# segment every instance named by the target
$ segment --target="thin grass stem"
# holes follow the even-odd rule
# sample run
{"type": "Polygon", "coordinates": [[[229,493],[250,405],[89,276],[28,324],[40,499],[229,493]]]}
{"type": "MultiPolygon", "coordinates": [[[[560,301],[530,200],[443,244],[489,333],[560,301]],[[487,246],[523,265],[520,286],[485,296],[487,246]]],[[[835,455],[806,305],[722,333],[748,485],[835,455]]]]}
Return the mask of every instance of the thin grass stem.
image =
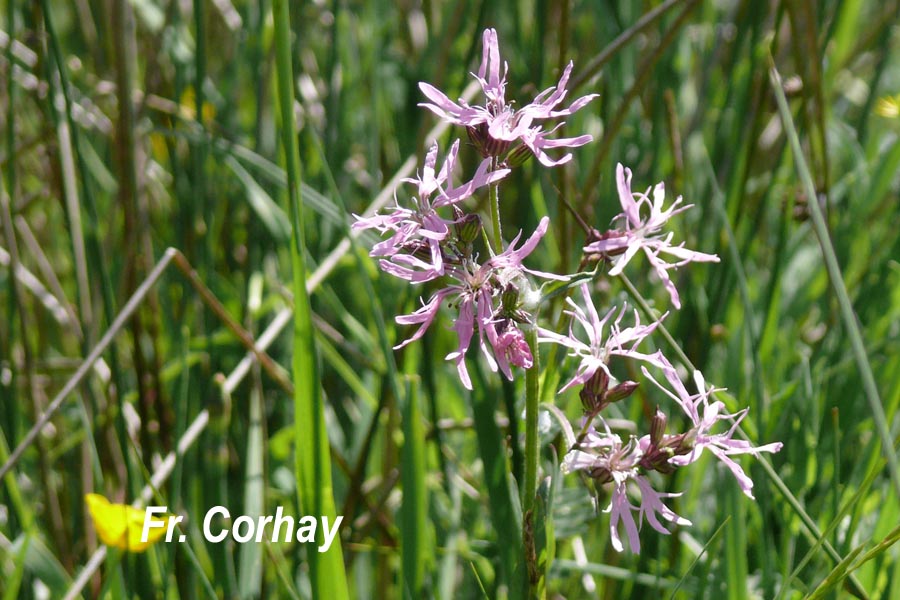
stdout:
{"type": "Polygon", "coordinates": [[[770,68],[770,80],[775,94],[780,116],[793,153],[796,168],[806,195],[814,230],[818,239],[829,278],[840,308],[841,318],[850,342],[851,349],[859,371],[863,389],[882,448],[896,496],[900,499],[900,464],[894,451],[890,430],[868,357],[859,324],[846,288],[824,215],[819,204],[819,198],[812,180],[784,93],[781,77],[773,63],[770,68]]]}

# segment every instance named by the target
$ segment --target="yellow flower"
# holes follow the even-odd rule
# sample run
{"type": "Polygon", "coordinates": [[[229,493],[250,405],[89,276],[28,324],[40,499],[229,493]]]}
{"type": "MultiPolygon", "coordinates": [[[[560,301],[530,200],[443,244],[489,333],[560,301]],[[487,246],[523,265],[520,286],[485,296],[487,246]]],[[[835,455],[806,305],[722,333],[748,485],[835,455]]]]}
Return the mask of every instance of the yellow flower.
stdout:
{"type": "Polygon", "coordinates": [[[124,504],[112,503],[102,495],[91,493],[85,495],[85,500],[98,535],[104,544],[126,551],[135,552],[143,552],[162,537],[168,529],[168,521],[172,515],[154,516],[155,521],[162,520],[166,522],[166,527],[154,527],[149,529],[147,540],[141,541],[147,511],[124,504]]]}
{"type": "Polygon", "coordinates": [[[888,96],[880,98],[876,103],[875,110],[876,114],[888,118],[896,118],[900,117],[900,94],[893,96],[888,96]]]}

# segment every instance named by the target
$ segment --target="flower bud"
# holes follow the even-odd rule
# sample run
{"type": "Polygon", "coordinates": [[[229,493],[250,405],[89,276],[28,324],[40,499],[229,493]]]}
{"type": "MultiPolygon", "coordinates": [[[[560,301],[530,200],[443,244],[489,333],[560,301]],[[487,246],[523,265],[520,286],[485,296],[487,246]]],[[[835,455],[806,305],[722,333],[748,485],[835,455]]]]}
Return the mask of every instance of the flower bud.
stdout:
{"type": "Polygon", "coordinates": [[[507,283],[504,287],[501,296],[501,301],[502,311],[508,314],[515,313],[519,305],[519,289],[512,283],[507,283]]]}
{"type": "Polygon", "coordinates": [[[655,447],[659,446],[665,433],[667,422],[667,416],[657,408],[655,415],[651,418],[650,435],[651,444],[655,447]]]}
{"type": "Polygon", "coordinates": [[[601,397],[606,396],[610,378],[604,369],[600,368],[595,371],[595,372],[584,385],[584,389],[593,395],[601,397]]]}
{"type": "Polygon", "coordinates": [[[636,390],[639,385],[637,382],[631,381],[625,381],[620,383],[606,393],[605,399],[607,403],[615,403],[628,397],[636,390]]]}
{"type": "Polygon", "coordinates": [[[522,165],[530,159],[533,155],[533,153],[529,147],[521,143],[511,150],[506,158],[505,163],[509,168],[514,168],[522,165]]]}
{"type": "Polygon", "coordinates": [[[603,369],[598,369],[584,385],[579,393],[585,413],[591,415],[597,415],[608,403],[605,399],[609,382],[609,377],[603,369]]]}
{"type": "Polygon", "coordinates": [[[480,234],[482,226],[481,220],[479,216],[475,214],[463,214],[457,221],[455,225],[456,233],[459,240],[465,244],[471,244],[477,239],[480,234]]]}

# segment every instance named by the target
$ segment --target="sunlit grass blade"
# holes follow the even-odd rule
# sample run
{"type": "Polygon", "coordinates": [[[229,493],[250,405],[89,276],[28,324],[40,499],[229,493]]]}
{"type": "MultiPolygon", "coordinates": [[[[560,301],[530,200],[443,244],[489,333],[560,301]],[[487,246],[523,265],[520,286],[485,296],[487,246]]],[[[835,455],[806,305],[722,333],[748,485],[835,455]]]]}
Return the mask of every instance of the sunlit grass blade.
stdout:
{"type": "MultiPolygon", "coordinates": [[[[287,166],[288,192],[292,231],[290,246],[294,300],[293,368],[294,382],[295,472],[301,513],[329,519],[334,524],[336,513],[334,503],[329,442],[325,426],[323,399],[317,367],[317,356],[309,295],[306,290],[306,273],[304,241],[303,206],[300,190],[301,175],[294,114],[294,81],[292,61],[290,14],[287,0],[274,0],[272,8],[275,30],[277,100],[281,121],[282,145],[287,166]]],[[[307,551],[313,596],[338,600],[349,597],[340,540],[338,536],[325,553],[318,553],[317,545],[324,545],[324,535],[321,529],[316,531],[317,544],[308,544],[307,551]]]]}
{"type": "Polygon", "coordinates": [[[3,600],[16,600],[19,596],[19,591],[25,572],[27,551],[28,551],[31,538],[27,533],[19,548],[12,556],[14,566],[12,574],[8,576],[4,582],[6,589],[2,597],[3,600]]]}
{"type": "Polygon", "coordinates": [[[574,560],[564,559],[558,559],[554,562],[551,572],[551,576],[569,572],[582,573],[587,573],[600,576],[610,580],[633,582],[649,588],[657,594],[672,588],[676,585],[675,581],[652,574],[636,572],[631,569],[597,563],[580,564],[574,560]]]}
{"type": "Polygon", "coordinates": [[[21,548],[25,547],[24,556],[25,570],[34,577],[43,582],[49,590],[52,597],[61,597],[69,585],[70,577],[51,549],[38,537],[32,534],[25,533],[15,540],[10,549],[14,555],[19,553],[21,548]]]}
{"type": "Polygon", "coordinates": [[[869,561],[881,555],[887,551],[900,540],[900,525],[891,531],[886,537],[873,548],[860,557],[864,546],[859,546],[851,551],[845,559],[831,571],[812,594],[808,596],[808,600],[817,600],[824,597],[851,573],[869,561]]]}
{"type": "Polygon", "coordinates": [[[747,537],[745,521],[747,512],[743,495],[736,486],[729,481],[727,487],[723,491],[722,496],[728,512],[732,516],[725,526],[725,544],[724,569],[727,593],[727,599],[732,600],[744,600],[748,599],[747,572],[747,537]]]}
{"type": "Polygon", "coordinates": [[[678,591],[684,584],[696,565],[697,565],[710,548],[713,543],[724,529],[731,517],[728,517],[725,522],[723,522],[709,538],[704,546],[691,563],[689,567],[684,571],[681,578],[675,586],[671,593],[670,600],[674,600],[678,591]]]}

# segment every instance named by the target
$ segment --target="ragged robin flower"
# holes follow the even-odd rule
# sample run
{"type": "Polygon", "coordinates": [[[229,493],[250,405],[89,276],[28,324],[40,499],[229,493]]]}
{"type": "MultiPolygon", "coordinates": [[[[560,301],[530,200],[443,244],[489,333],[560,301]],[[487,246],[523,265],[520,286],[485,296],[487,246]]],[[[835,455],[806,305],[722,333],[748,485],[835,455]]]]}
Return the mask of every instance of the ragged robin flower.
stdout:
{"type": "Polygon", "coordinates": [[[573,157],[569,153],[555,160],[545,153],[546,149],[579,147],[592,141],[593,137],[587,134],[569,138],[550,138],[551,134],[562,124],[545,131],[542,121],[572,115],[598,95],[591,94],[580,97],[566,107],[559,107],[569,93],[566,88],[573,66],[571,60],[564,70],[558,84],[543,91],[530,103],[517,110],[505,99],[507,64],[503,62],[503,73],[501,77],[501,62],[496,30],[487,28],[483,34],[483,58],[476,78],[481,85],[485,98],[484,106],[473,106],[462,100],[454,102],[441,91],[425,82],[419,84],[420,89],[430,102],[420,104],[446,121],[466,128],[470,138],[484,157],[507,157],[507,162],[511,167],[524,160],[523,149],[530,151],[544,166],[551,167],[566,163],[573,157]]]}
{"type": "Polygon", "coordinates": [[[380,214],[365,218],[357,216],[352,229],[375,229],[382,234],[390,232],[389,238],[373,246],[370,256],[381,257],[380,266],[386,272],[413,283],[419,283],[432,280],[444,274],[445,250],[444,243],[450,234],[450,228],[457,222],[438,215],[438,209],[456,204],[472,196],[476,190],[499,180],[509,173],[508,169],[489,170],[490,160],[482,161],[472,179],[456,187],[450,185],[459,149],[459,140],[455,140],[440,170],[436,172],[438,147],[436,142],[428,151],[422,173],[417,179],[402,180],[417,186],[418,195],[412,198],[413,208],[407,208],[396,205],[390,214],[380,214]]]}
{"type": "Polygon", "coordinates": [[[656,491],[647,477],[640,472],[643,455],[641,442],[633,437],[625,444],[618,435],[611,432],[605,422],[601,419],[605,432],[599,432],[592,425],[565,457],[561,466],[564,472],[569,473],[579,470],[583,471],[599,485],[612,483],[610,502],[604,511],[610,515],[610,539],[615,550],[621,553],[624,549],[619,530],[621,525],[625,532],[632,552],[640,553],[639,529],[645,519],[655,531],[665,534],[671,533],[660,521],[659,517],[671,523],[679,525],[691,525],[690,521],[678,515],[663,503],[666,498],[680,497],[681,493],[664,493],[656,491]],[[629,481],[636,486],[640,497],[640,504],[636,507],[629,499],[629,481]]]}
{"type": "Polygon", "coordinates": [[[601,320],[591,299],[588,284],[581,284],[580,289],[585,308],[583,309],[570,298],[565,299],[572,309],[565,312],[578,323],[587,335],[587,343],[574,334],[574,328],[570,326],[569,335],[563,335],[544,328],[538,328],[539,342],[553,342],[570,349],[570,355],[581,360],[575,376],[560,389],[559,394],[576,385],[587,383],[598,370],[602,369],[610,377],[608,364],[613,355],[639,360],[661,367],[667,364],[661,353],[647,354],[636,349],[641,342],[654,331],[660,322],[665,318],[666,313],[656,322],[642,326],[638,312],[634,312],[634,325],[630,327],[620,327],[628,305],[623,305],[615,319],[610,323],[608,332],[603,330],[617,310],[614,306],[601,320]]]}
{"type": "Polygon", "coordinates": [[[566,279],[559,276],[526,268],[521,261],[530,254],[547,231],[550,219],[543,217],[535,231],[520,247],[516,249],[521,233],[514,238],[503,252],[480,264],[475,256],[466,258],[458,264],[447,264],[445,274],[455,282],[435,292],[427,303],[413,313],[396,317],[397,323],[405,325],[420,325],[414,334],[395,348],[400,348],[420,338],[433,322],[444,300],[448,300],[458,311],[453,327],[458,337],[458,348],[445,357],[455,363],[463,385],[471,391],[472,385],[465,361],[465,357],[477,329],[479,346],[493,372],[499,370],[512,380],[510,365],[528,368],[532,365],[532,356],[517,322],[524,321],[531,323],[532,316],[519,308],[504,308],[503,298],[512,285],[528,286],[527,274],[545,278],[566,279]]]}
{"type": "Polygon", "coordinates": [[[652,188],[652,201],[650,188],[644,193],[633,193],[631,187],[632,170],[617,164],[616,177],[619,200],[623,211],[617,218],[622,224],[622,228],[593,236],[583,250],[586,255],[597,255],[611,261],[612,267],[608,274],[618,276],[627,264],[639,251],[643,251],[668,292],[675,308],[681,307],[678,291],[667,272],[691,262],[719,262],[718,256],[686,249],[683,243],[676,245],[672,244],[673,232],[663,233],[662,228],[671,217],[690,208],[692,204],[678,207],[682,200],[679,196],[667,209],[663,210],[665,195],[664,184],[660,183],[652,188]],[[668,262],[664,256],[674,258],[676,262],[668,262]]]}
{"type": "Polygon", "coordinates": [[[716,389],[706,387],[702,375],[699,371],[695,371],[694,376],[699,390],[698,394],[689,394],[673,366],[669,365],[662,370],[671,390],[654,379],[646,369],[642,367],[643,374],[680,406],[692,423],[692,427],[686,434],[684,443],[689,445],[690,450],[677,454],[669,459],[670,463],[677,466],[685,466],[698,460],[703,451],[707,450],[717,458],[730,470],[737,480],[743,493],[752,499],[753,483],[740,466],[731,456],[743,454],[758,455],[763,452],[775,453],[781,450],[783,445],[780,441],[757,447],[752,446],[749,441],[732,439],[740,423],[747,414],[748,407],[732,415],[724,412],[725,405],[719,401],[710,401],[709,397],[716,389]],[[727,427],[726,431],[719,433],[711,433],[719,421],[724,421],[727,427]]]}

